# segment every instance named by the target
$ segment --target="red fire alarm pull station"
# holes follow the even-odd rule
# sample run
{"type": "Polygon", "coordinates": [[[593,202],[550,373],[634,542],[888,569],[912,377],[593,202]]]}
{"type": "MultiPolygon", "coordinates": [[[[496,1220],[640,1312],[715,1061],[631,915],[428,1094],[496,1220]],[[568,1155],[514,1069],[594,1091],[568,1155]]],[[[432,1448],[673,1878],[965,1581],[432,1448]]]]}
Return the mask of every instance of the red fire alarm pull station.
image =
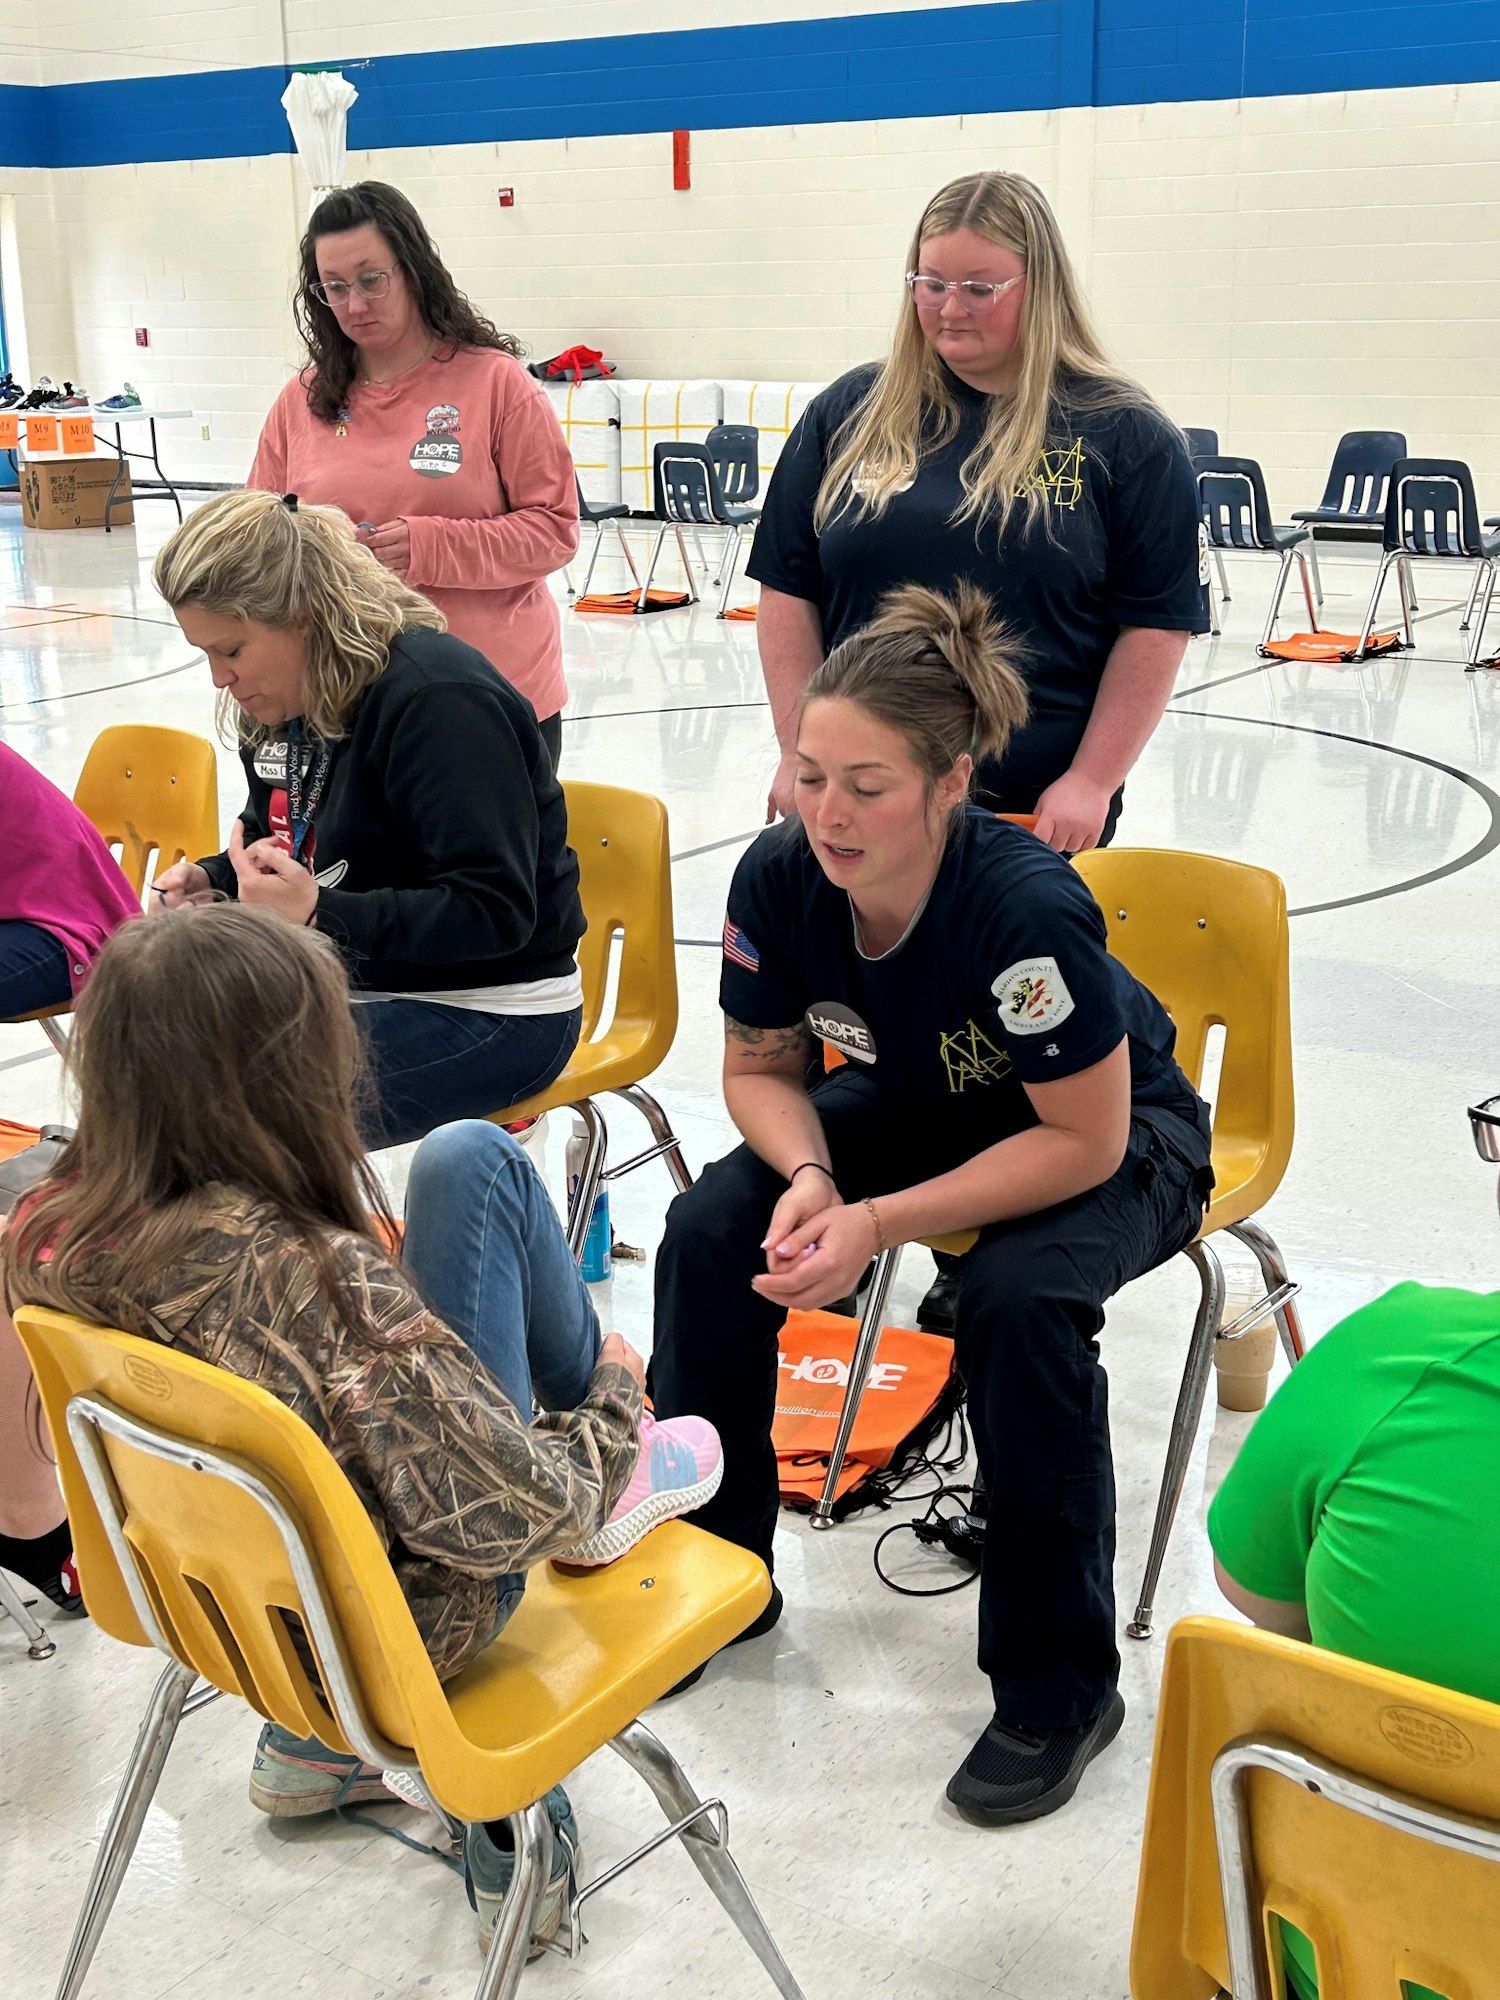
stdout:
{"type": "Polygon", "coordinates": [[[510,187],[500,187],[498,191],[498,204],[503,207],[513,207],[515,203],[514,189],[510,187]]]}
{"type": "Polygon", "coordinates": [[[690,133],[686,130],[674,130],[672,135],[673,147],[673,187],[677,192],[691,189],[690,148],[690,133]]]}
{"type": "Polygon", "coordinates": [[[139,347],[144,348],[149,347],[150,341],[149,330],[144,327],[137,327],[134,331],[135,344],[139,347]]]}

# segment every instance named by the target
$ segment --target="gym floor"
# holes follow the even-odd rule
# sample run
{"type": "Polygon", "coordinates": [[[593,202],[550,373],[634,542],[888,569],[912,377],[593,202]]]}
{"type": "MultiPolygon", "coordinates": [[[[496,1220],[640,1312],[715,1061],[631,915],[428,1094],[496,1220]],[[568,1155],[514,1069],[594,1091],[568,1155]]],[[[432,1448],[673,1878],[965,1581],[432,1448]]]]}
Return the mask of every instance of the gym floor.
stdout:
{"type": "MultiPolygon", "coordinates": [[[[1352,669],[1262,662],[1255,650],[1274,569],[1250,557],[1233,563],[1222,638],[1191,643],[1172,704],[1131,783],[1119,843],[1202,849],[1277,869],[1291,901],[1298,1135],[1288,1175],[1265,1215],[1299,1281],[1309,1337],[1400,1279],[1492,1287],[1500,1265],[1492,1176],[1473,1155],[1464,1107],[1500,1088],[1500,943],[1491,914],[1500,873],[1500,674],[1463,672],[1466,567],[1422,566],[1417,649],[1352,669]]],[[[920,1506],[855,1519],[820,1537],[788,1517],[777,1560],[788,1609],[775,1634],[718,1660],[695,1690],[650,1716],[700,1792],[726,1798],[737,1856],[809,1999],[1122,2000],[1163,1633],[1183,1613],[1220,1612],[1203,1527],[1206,1504],[1251,1420],[1215,1409],[1204,1421],[1157,1600],[1157,1638],[1123,1645],[1126,1728],[1066,1809],[1032,1827],[982,1833],[956,1818],[942,1789],[989,1713],[973,1657],[973,1593],[916,1600],[885,1590],[870,1568],[875,1535],[920,1506]]],[[[473,1922],[453,1875],[354,1824],[265,1821],[245,1799],[256,1720],[223,1701],[185,1723],[91,1979],[117,1999],[460,2000],[478,1971],[473,1922]]],[[[718,1087],[717,941],[731,868],[761,822],[773,754],[752,625],[716,622],[709,604],[639,620],[563,616],[570,689],[562,772],[658,791],[671,809],[682,1026],[655,1084],[695,1170],[731,1141],[718,1087]]],[[[150,588],[149,563],[173,516],[154,502],[135,531],[22,532],[15,508],[0,509],[0,735],[70,792],[91,739],[106,724],[155,721],[214,735],[209,675],[150,588]]],[[[55,1657],[32,1664],[12,1627],[1,1623],[0,1954],[18,1996],[51,1992],[113,1790],[157,1666],[82,1624],[54,1623],[55,1657]]],[[[749,1996],[770,1988],[677,1849],[657,1854],[591,1903],[584,1956],[538,1964],[524,1984],[542,2000],[749,1996]]],[[[1197,1290],[1181,1259],[1121,1295],[1106,1330],[1120,1504],[1118,1592],[1123,1619],[1133,1604],[1197,1290]]],[[[650,1343],[650,1264],[670,1185],[654,1165],[614,1189],[615,1231],[646,1254],[600,1289],[600,1316],[645,1349],[650,1343]]],[[[569,1780],[592,1876],[656,1828],[654,1805],[617,1760],[601,1754],[569,1780]]],[[[35,1027],[0,1028],[0,1115],[38,1122],[64,1113],[61,1067],[35,1027]]],[[[1324,557],[1325,624],[1357,631],[1373,578],[1373,558],[1357,548],[1324,557]]],[[[906,1324],[931,1271],[924,1252],[910,1252],[897,1285],[894,1317],[906,1324]]],[[[915,1587],[949,1580],[946,1557],[892,1563],[915,1587]]],[[[559,1184],[566,1124],[554,1115],[537,1156],[559,1184]]],[[[243,801],[238,762],[220,749],[224,819],[243,801]]],[[[637,1150],[639,1123],[623,1106],[612,1117],[614,1156],[637,1150]]],[[[385,1155],[398,1193],[405,1160],[385,1155]]],[[[601,561],[598,588],[624,582],[601,561]]]]}

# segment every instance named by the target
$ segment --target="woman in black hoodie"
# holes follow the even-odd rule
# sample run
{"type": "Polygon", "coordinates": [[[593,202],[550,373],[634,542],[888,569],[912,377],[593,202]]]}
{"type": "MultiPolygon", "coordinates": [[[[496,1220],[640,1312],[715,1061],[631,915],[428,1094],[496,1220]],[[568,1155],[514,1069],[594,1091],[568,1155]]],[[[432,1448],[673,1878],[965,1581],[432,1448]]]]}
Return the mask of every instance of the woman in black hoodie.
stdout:
{"type": "Polygon", "coordinates": [[[260,491],[226,494],[197,509],[161,549],[153,578],[190,642],[204,652],[247,773],[250,794],[224,853],[169,867],[154,885],[164,908],[226,895],[327,933],[343,952],[379,1095],[364,1115],[369,1144],[408,1143],[443,1123],[500,1111],[540,1090],[562,1071],[580,1035],[582,994],[574,948],[585,929],[563,795],[530,704],[479,652],[445,632],[442,614],[361,548],[343,514],[260,491]]]}

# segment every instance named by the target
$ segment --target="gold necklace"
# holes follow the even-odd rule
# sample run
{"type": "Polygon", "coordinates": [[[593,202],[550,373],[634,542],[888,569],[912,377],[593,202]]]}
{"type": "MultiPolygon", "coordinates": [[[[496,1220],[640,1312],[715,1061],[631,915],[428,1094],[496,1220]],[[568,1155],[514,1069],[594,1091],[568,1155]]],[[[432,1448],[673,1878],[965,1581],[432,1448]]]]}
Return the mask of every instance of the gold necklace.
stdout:
{"type": "Polygon", "coordinates": [[[421,366],[433,351],[437,343],[437,338],[434,334],[429,340],[421,355],[405,368],[388,378],[375,378],[362,370],[359,375],[359,381],[370,386],[388,386],[421,366]]]}

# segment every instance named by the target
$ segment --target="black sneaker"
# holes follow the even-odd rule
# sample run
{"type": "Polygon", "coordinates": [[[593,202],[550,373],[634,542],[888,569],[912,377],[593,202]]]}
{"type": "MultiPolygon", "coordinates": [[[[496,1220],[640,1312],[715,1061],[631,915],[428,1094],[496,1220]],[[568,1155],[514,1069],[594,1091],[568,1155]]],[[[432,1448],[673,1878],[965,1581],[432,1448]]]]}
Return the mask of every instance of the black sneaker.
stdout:
{"type": "MultiPolygon", "coordinates": [[[[759,1616],[728,1644],[734,1646],[756,1638],[772,1630],[779,1621],[784,1605],[783,1594],[773,1582],[771,1597],[759,1616]]],[[[694,1686],[703,1676],[708,1662],[704,1662],[667,1690],[659,1699],[670,1699],[694,1686]]]]}
{"type": "Polygon", "coordinates": [[[939,1261],[936,1279],[919,1304],[916,1316],[918,1329],[951,1337],[955,1334],[958,1285],[957,1259],[944,1258],[939,1261]]]}
{"type": "Polygon", "coordinates": [[[1071,1799],[1086,1767],[1118,1734],[1126,1708],[1118,1691],[1090,1723],[1065,1730],[1031,1730],[992,1721],[947,1786],[946,1797],[973,1824],[990,1827],[1031,1820],[1051,1813],[1071,1799]]]}

